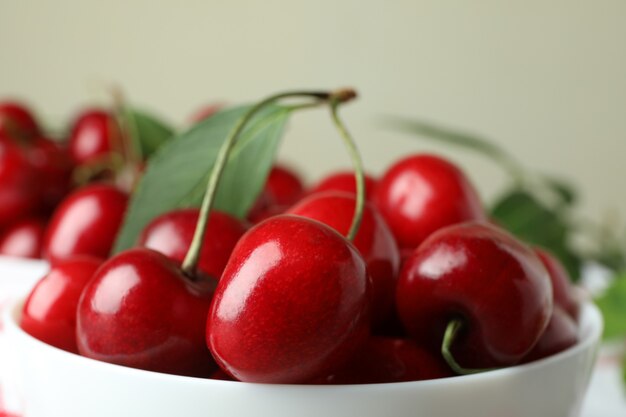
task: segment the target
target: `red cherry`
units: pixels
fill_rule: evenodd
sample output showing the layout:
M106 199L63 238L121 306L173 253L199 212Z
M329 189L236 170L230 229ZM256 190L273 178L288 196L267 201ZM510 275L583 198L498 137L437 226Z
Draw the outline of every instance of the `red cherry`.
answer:
M61 147L61 145L47 138L39 137L31 141L27 150L28 159L37 172L38 177L41 184L41 195L42 203L49 209L54 208L63 198L68 192L70 188L72 167L72 163L66 150Z
M17 139L28 139L40 135L40 129L34 117L28 108L21 103L9 101L0 102L0 135L5 135Z
M79 189L70 194L58 207L51 219L45 234L43 251L44 257L52 263L76 255L89 255L105 259L108 257L122 222L127 203L128 197L125 193L110 185L102 184L92 184Z
M154 219L143 231L139 240L139 245L155 250L182 264L191 244L199 216L199 209L184 209L167 213ZM234 247L246 230L245 225L239 220L225 213L213 211L210 216L203 243L198 266L203 273L215 278L219 279Z
M27 333L40 340L55 347L71 352L78 353L76 342L76 314L78 302L83 289L103 261L94 257L77 256L58 263L38 282L29 295L24 305L21 326Z
M6 229L0 238L0 254L10 256L16 257L37 259L41 257L45 225L43 221L35 218L31 218L16 222Z
M372 319L375 324L380 324L389 316L394 308L396 283L400 262L399 252L393 236L382 218L372 204L365 204L361 225L353 243L360 252L365 261L372 280ZM288 213L302 216L319 221L333 228L343 235L347 234L352 223L356 204L356 197L348 192L332 192L316 193L304 199L290 209Z
M442 229L430 236L413 254L407 261L400 275L397 290L397 304L400 317L410 335L420 343L439 351L446 327L453 319L460 319L463 323L459 334L452 346L452 352L456 361L462 366L468 368L486 368L511 365L520 361L533 347L547 326L552 310L552 292L547 272L534 252L504 231L488 225L479 223L466 223Z
M563 310L557 305L554 308L549 324L537 343L528 355L524 358L523 362L529 362L550 356L560 352L576 344L578 340L578 331L576 323L568 313Z
M361 384L415 381L441 378L453 376L452 372L447 366L441 357L432 354L427 350L406 339L372 337L354 356L352 360L342 369L324 377L311 382L315 384Z
M304 188L302 182L297 174L288 168L279 165L275 165L270 172L265 186L247 217L254 224L258 223L272 216L284 213L290 206L298 201L302 196L304 192Z
M193 376L208 376L216 368L205 343L205 328L206 318L215 284L214 280L191 282L173 261L157 252L142 247L123 252L104 263L87 285L79 302L77 317L77 344L81 355L97 360L151 371Z
M354 172L348 171L343 172L339 172L328 176L324 178L315 186L310 190L309 194L327 191L342 191L356 194L356 182ZM378 185L378 181L370 175L364 175L365 183L366 200L372 200L376 189Z
M218 380L231 381L235 381L234 379L221 369L219 369L213 373L209 378L211 379Z
M378 184L375 195L376 204L395 236L400 247L415 248L432 233L443 227L457 223L473 220L481 221L487 219L476 191L461 170L453 164L437 156L423 154L411 156L400 161L390 167Z
M345 363L364 340L368 332L369 285L365 262L354 247L338 233L322 223L297 216L280 215L269 219L255 226L244 235L235 248L218 285L207 321L207 344L221 368L238 380L249 382L282 383L303 383L335 369Z
M557 258L545 250L535 247L535 251L543 263L549 274L553 290L553 301L555 306L558 306L570 315L572 319L577 320L579 310L580 306L569 276L564 267Z
M118 125L113 115L105 111L96 109L91 109L85 111L78 116L73 126L69 142L69 152L72 158L77 165L87 164L93 162L114 152L118 152L121 147L121 136Z
M20 148L8 139L0 136L0 228L5 227L15 221L28 216L34 212L39 201L39 190L37 186L36 172L25 156Z

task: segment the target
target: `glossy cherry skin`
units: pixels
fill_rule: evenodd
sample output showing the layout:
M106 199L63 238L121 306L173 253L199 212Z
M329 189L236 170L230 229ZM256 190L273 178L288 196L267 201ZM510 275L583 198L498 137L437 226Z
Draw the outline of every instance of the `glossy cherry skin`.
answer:
M428 346L435 351L440 350L446 325L453 319L459 319L463 322L462 331L452 345L452 354L462 367L479 369L512 365L519 362L533 347L547 326L552 312L552 291L547 272L535 253L505 231L486 224L469 222L444 228L430 236L413 254L407 261L400 275L397 290L397 304L399 316L408 332L418 343Z
M328 176L323 179L308 192L310 194L327 191L342 191L356 194L356 181L354 172L350 171L342 171ZM375 191L378 185L378 181L370 175L366 174L365 177L365 183L366 199L371 200L374 196Z
M278 215L255 226L244 235L235 248L218 284L207 322L207 344L221 368L239 381L271 383L304 383L316 377L332 371L343 365L367 337L369 324L369 283L365 263L357 249L335 231L322 223L298 216Z
M523 360L523 362L529 362L547 357L555 354L575 345L578 340L578 329L576 323L572 317L559 306L555 306L549 324L537 343L531 351Z
M136 248L121 253L105 262L85 288L79 303L77 315L77 344L81 355L97 360L151 371L192 376L209 376L216 367L205 344L205 332L206 318L215 284L215 280L193 282L186 277L174 261L157 252L144 248Z
M59 143L43 137L39 137L32 139L26 151L28 159L37 172L38 181L41 183L41 202L48 210L53 209L65 196L69 191L71 183L71 174L73 166L67 150L62 147Z
M119 128L114 116L107 112L99 109L89 109L80 114L74 123L69 140L69 152L75 164L80 165L89 164L109 155L114 152L119 152L121 148L121 138Z
M569 275L561 263L554 255L543 249L539 248L534 249L541 260L549 274L553 290L553 301L555 306L559 306L563 311L567 312L574 321L577 321L580 306L574 288L571 283Z
M392 234L382 218L373 205L365 204L361 225L353 243L360 252L367 265L368 271L372 281L372 320L374 324L380 324L389 317L395 307L395 292L400 263L400 257L396 242ZM323 193L315 193L304 199L290 209L288 213L313 219L321 222L331 227L344 236L348 233L353 220L356 203L355 195L349 193L328 191Z
M37 183L36 172L34 168L27 159L21 148L5 137L0 136L0 228L5 227L17 220L28 216L34 212L39 202L39 188Z
M199 215L199 209L192 208L173 211L160 216L147 225L140 236L139 245L155 250L182 264L192 241ZM205 274L219 280L234 247L246 230L246 226L239 220L225 213L213 211L210 216L203 243L198 267Z
M4 102L0 102L0 133L16 139L28 139L40 135L40 129L34 117L28 108L24 105L20 103L11 101L6 101Z
M248 218L254 225L272 216L283 213L293 204L297 202L304 194L304 187L302 182L298 175L292 170L280 165L275 165L271 170L264 188L249 213Z
M443 227L466 221L481 221L487 219L479 198L474 188L462 171L456 166L440 157L424 154L417 154L399 161L390 167L379 182L375 194L375 203L394 234L401 248L416 248L430 234Z
M128 196L113 186L105 184L93 184L81 188L73 192L58 206L51 219L45 234L43 251L44 257L52 263L76 255L89 255L104 259L108 257L122 222L127 204Z
M434 379L454 376L442 358L419 346L412 341L407 339L376 337L372 337L359 349L349 363L341 369L321 378L310 381L314 384L361 384L384 383L414 381Z
M36 259L42 258L41 257L45 227L45 223L40 219L34 218L29 218L17 222L8 227L0 236L0 254L7 256Z
M97 258L82 256L77 256L58 263L40 280L32 290L24 305L21 323L21 327L32 336L46 343L69 352L78 353L76 342L76 317L77 307L81 294L87 283L92 277L103 261Z

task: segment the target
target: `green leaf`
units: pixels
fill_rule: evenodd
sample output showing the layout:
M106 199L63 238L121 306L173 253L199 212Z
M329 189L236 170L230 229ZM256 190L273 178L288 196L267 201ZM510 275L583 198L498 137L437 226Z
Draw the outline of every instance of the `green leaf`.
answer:
M168 142L150 159L144 175L131 199L124 223L114 248L115 253L133 246L141 230L156 216L177 208L199 206L220 147L235 124L250 107L244 106L219 112ZM263 187L270 169L290 111L284 107L268 106L253 118L242 133L232 151L218 187L214 208L241 218L245 216Z
M602 312L604 319L604 338L607 340L621 338L626 338L626 273L622 273L615 278L611 285L601 297L595 301Z
M146 159L157 151L159 147L173 137L175 132L169 125L149 114L140 110L134 109L126 109L124 114L133 136L133 142L142 156Z
M496 145L492 141L480 136L456 130L454 130L429 122L413 118L394 117L386 117L386 125L396 130L426 138L440 142L445 144L449 144L475 151L491 159L500 165L514 177L518 179L523 176L523 169L517 160L502 148Z
M512 233L528 243L542 247L550 251L559 258L574 280L578 279L580 273L581 259L569 246L569 236L570 230L564 219L555 211L547 207L529 193L515 187L499 199L494 205L491 211L492 217L501 225Z

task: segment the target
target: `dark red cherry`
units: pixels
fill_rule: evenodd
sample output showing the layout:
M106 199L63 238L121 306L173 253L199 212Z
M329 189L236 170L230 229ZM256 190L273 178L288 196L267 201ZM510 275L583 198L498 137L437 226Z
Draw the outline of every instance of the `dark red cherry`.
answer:
M29 139L37 136L41 134L38 124L29 109L24 105L20 103L11 101L0 102L0 135L4 135L16 139Z
M77 256L58 263L42 278L32 290L24 305L21 323L21 327L32 336L48 344L70 352L78 353L76 342L76 314L79 298L84 288L100 265L102 261L94 257Z
M113 115L103 110L95 109L89 109L80 114L74 123L69 140L69 153L76 165L81 165L88 164L99 160L115 152L120 152L121 146L121 137L118 125Z
M77 317L77 344L81 355L97 360L151 371L193 376L209 376L216 367L205 344L205 332L206 318L215 284L214 280L192 282L172 260L157 252L144 248L136 248L121 253L105 262L85 288L79 303Z
M37 259L41 258L43 239L45 228L45 224L41 219L35 218L29 218L17 222L8 227L0 236L0 254L8 256Z
M537 343L528 355L524 358L523 362L529 362L547 357L555 354L575 345L578 340L578 331L576 323L568 313L563 310L557 304L554 308L549 324Z
M544 249L535 248L535 251L543 263L549 274L551 280L553 291L553 299L554 305L559 307L569 314L574 321L577 321L580 306L574 288L571 283L572 282L567 272L564 267L556 257Z
M125 193L110 185L104 184L93 184L81 188L75 191L62 201L54 213L51 219L45 234L43 252L45 258L54 263L74 255L89 255L104 259L108 257L122 222L126 208L128 197Z
M460 321L461 327L451 349L455 360L464 368L489 368L516 364L533 348L548 324L552 311L552 292L547 272L535 253L505 231L483 223L464 223L442 229L432 235L418 247L406 263L399 278L397 290L397 306L400 317L409 334L419 343L428 346L435 351L440 350L445 329L452 320Z
M304 188L301 180L297 174L288 168L279 165L275 165L270 172L264 188L249 213L248 218L254 225L272 216L284 213L290 206L298 201L304 193Z
M139 245L158 251L181 264L191 244L199 215L199 210L194 208L173 211L160 216L153 220L143 231L139 240ZM219 279L234 247L246 230L246 226L239 220L225 213L213 211L210 216L203 243L198 266L201 271L209 276Z
M394 234L401 248L415 248L430 234L443 227L462 222L476 220L481 221L487 219L477 193L465 175L457 166L437 156L422 154L411 156L397 162L388 169L376 188L375 203Z
M209 378L211 379L218 380L231 381L235 381L234 379L221 369L219 369L213 373Z
M380 324L388 317L395 308L395 293L397 277L399 272L400 260L398 248L394 238L381 216L372 204L365 204L361 225L353 243L360 252L365 261L372 280L372 319L375 324ZM304 199L290 209L288 213L302 216L319 221L331 227L344 236L348 233L353 220L356 203L356 197L351 193L329 191L322 193L315 193Z
M356 194L356 182L354 172L350 171L342 171L328 176L324 178L308 192L310 194L327 191L342 191ZM378 185L378 181L370 175L364 175L365 183L366 199L371 201Z
M449 377L454 375L440 356L434 355L427 350L407 339L372 337L354 356L350 362L341 369L326 376L311 382L315 384L361 384L384 383L414 381L434 379Z
M0 136L0 228L3 228L22 218L27 217L33 213L37 207L39 202L39 189L36 176L36 171L24 154L21 148L5 137Z
M59 143L43 137L37 137L30 142L26 151L29 161L36 170L41 189L41 201L48 210L53 209L65 196L69 191L71 183L71 173L73 167L69 156L66 150Z
M220 367L238 380L249 382L282 383L304 383L316 377L332 371L345 363L365 339L368 332L369 284L365 263L357 249L330 227L316 221L297 216L282 215L271 218L255 226L244 235L235 248L218 285L208 318L206 333L208 345Z

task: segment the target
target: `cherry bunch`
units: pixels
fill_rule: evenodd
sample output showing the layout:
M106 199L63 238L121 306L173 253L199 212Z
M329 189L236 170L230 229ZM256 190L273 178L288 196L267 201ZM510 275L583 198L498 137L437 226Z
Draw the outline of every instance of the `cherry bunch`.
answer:
M69 196L54 213L46 252L52 268L32 291L23 308L22 327L33 336L56 347L101 361L152 371L208 378L268 383L340 384L412 381L479 372L536 360L559 352L577 343L578 301L565 270L554 257L542 249L529 247L488 220L474 187L458 166L436 155L414 154L392 164L380 178L365 174L354 141L337 113L340 106L356 96L350 89L333 92L298 92L275 95L254 105L233 128L217 156L201 208L180 208L153 219L139 235L136 247L108 257L125 209L126 195L111 186L92 185ZM266 105L292 97L306 97L330 109L331 116L352 158L354 170L332 174L307 190L297 172L275 164L258 199L245 220L212 208L219 180L235 143L250 119Z

